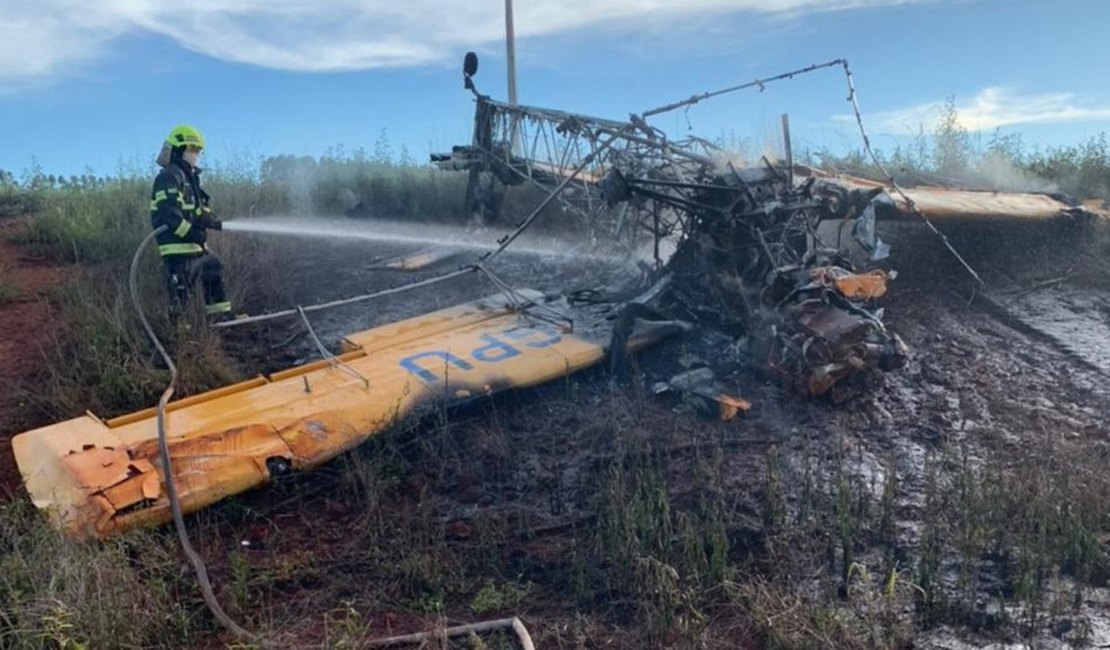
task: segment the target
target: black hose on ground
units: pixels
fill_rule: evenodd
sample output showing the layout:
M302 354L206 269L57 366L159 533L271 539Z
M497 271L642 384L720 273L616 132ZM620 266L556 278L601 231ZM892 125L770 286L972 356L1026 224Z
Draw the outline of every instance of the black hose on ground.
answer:
M137 248L130 265L129 288L132 302L147 335L170 370L171 378L159 400L157 414L157 431L162 472L175 526L182 549L192 565L206 605L218 622L237 637L250 643L265 645L259 637L237 624L223 609L216 598L204 561L193 547L188 536L174 480L164 422L166 405L173 394L177 378L177 369L172 359L156 335L147 318L141 304L137 280L139 262L142 252L156 236L165 230L166 226L160 226L146 237Z

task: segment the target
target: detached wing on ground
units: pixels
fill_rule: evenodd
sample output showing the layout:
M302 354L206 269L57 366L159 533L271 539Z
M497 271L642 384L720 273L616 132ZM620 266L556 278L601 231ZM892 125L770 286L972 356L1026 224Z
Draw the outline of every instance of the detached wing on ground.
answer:
M353 334L343 341L344 353L335 359L303 366L170 403L166 419L173 470L183 509L189 513L261 484L276 476L320 465L390 426L429 407L458 402L511 388L538 385L596 364L606 356L611 329L598 314L568 307L564 301L546 303L537 292L519 291L530 303L510 307L504 296L497 296ZM104 537L130 528L165 523L172 518L157 450L156 410L149 409L104 422L92 414L17 435L13 441L16 458L35 506L50 512L60 526L80 537ZM634 351L682 328L679 324L639 321L624 347Z

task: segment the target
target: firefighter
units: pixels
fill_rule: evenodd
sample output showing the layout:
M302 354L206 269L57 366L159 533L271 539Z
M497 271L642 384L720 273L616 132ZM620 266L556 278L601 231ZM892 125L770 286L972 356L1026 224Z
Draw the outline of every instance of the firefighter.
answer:
M202 134L191 125L177 125L167 137L157 160L162 169L154 180L150 210L152 227L166 226L157 237L158 248L167 269L171 297L177 308L183 307L197 281L202 285L206 313L213 321L230 318L231 304L224 292L221 261L205 248L208 230L222 230L222 224L214 216L208 205L210 196L200 187L199 158L205 144Z

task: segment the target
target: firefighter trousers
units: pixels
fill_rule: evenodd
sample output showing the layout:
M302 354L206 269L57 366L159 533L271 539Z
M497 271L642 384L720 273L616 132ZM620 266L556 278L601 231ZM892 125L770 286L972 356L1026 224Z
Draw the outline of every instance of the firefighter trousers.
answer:
M206 251L198 255L175 255L162 257L166 266L171 297L181 308L188 300L191 292L198 281L202 284L206 314L211 315L225 314L231 312L231 305L226 296L223 281L223 269L221 261L213 254Z

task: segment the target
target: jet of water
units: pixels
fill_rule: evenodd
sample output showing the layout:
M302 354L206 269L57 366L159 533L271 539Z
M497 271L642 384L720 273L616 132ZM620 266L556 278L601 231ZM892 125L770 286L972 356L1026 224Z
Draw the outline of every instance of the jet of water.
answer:
M506 230L488 229L471 230L453 226L380 221L365 222L332 220L321 218L260 217L249 219L225 221L222 230L232 232L307 237L329 237L377 242L386 242L436 246L477 251L489 251L496 248L498 239L510 233ZM608 255L582 250L587 244L559 238L522 238L509 247L508 252L526 253L535 255L609 260L616 261L623 258L617 255Z

